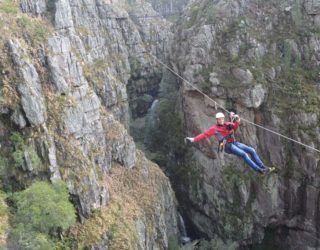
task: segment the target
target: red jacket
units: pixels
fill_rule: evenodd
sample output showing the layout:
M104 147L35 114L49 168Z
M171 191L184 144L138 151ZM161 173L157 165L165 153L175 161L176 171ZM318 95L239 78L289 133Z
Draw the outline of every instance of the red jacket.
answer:
M236 121L237 122L226 122L222 125L214 124L216 125L214 125L204 132L194 137L194 142L197 142L201 140L206 139L214 135L219 140L221 139L218 137L222 136L223 137L227 136L233 132L232 130L236 130L240 125L240 122ZM232 137L231 136L228 140L228 142L233 142L236 140Z

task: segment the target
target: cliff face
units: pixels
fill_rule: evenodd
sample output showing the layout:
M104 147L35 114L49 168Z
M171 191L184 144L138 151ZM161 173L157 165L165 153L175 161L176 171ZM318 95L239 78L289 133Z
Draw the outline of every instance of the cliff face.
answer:
M67 184L81 221L85 222L89 216L93 222L101 216L99 223L107 224L96 233L94 240L86 241L87 235L81 235L82 247L89 246L93 249L104 249L121 238L121 234L112 238L110 223L117 225L117 214L110 214L116 218L105 218L115 204L120 204L125 208L131 204L135 204L135 213L129 221L132 238L125 244L135 249L164 249L167 245L168 237L178 235L176 216L177 215L174 195L166 177L140 153L137 153L136 146L127 131L129 118L127 87L129 82L142 80L141 86L148 85L146 79L154 77L155 71L159 70L145 54L146 50L156 53L163 53L162 44L155 43L159 37L167 37L168 24L160 18L157 22L134 20L129 15L136 16L143 12L155 14L150 4L138 1L130 4L126 1L69 1L65 0L51 1L39 0L35 1L21 0L19 6L7 1L1 2L1 41L3 45L1 53L1 85L2 89L1 104L1 159L8 164L1 169L4 174L1 182L2 188L16 190L27 186L36 179L64 180ZM119 169L128 178L133 175L146 183L142 186L148 190L151 204L139 203L139 199L145 199L137 194L128 201L122 193L129 190L120 190L118 195L111 186L113 169ZM10 155L16 148L10 136L14 132L18 133L24 144L20 161ZM139 192L137 180L132 180L131 191ZM126 178L118 180L118 185L126 185ZM93 209L100 211L97 215L92 213ZM10 169L10 164L15 164L16 168ZM75 230L75 237L80 234Z
M320 111L319 87L320 43L319 33L320 27L320 6L317 1L195 1L189 5L185 13L178 23L177 31L171 50L171 60L182 76L226 108L235 110L241 117L277 131L316 148L320 147L319 127ZM305 249L317 249L319 245L319 228L317 224L319 217L319 174L320 158L318 153L282 139L277 136L243 122L241 129L235 134L239 140L256 148L267 165L273 165L279 169L277 173L265 176L259 176L235 156L225 155L225 162L223 166L216 153L216 141L210 146L206 141L194 145L186 155L184 170L189 172L186 176L177 175L177 192L185 213L198 232L212 238L217 235L223 239L230 239L244 245L262 242L268 230L275 238L276 242L288 248ZM181 83L182 111L188 136L193 136L208 128L215 122L214 115L217 111L214 104L185 83Z
M181 10L188 1L156 1L92 0L22 0L18 3L4 0L0 4L1 49L0 74L1 91L0 100L0 157L1 189L12 191L23 189L36 180L66 181L81 222L70 230L70 234L74 241L73 248L106 249L167 249L169 237L178 235L175 198L169 182L156 165L145 159L128 133L129 126L133 135L145 148L150 158L163 165L173 181L184 214L197 233L233 246L260 243L271 239L284 248L319 249L319 176L320 158L318 154L245 123L237 133L238 140L255 147L265 162L278 168L278 173L260 177L235 156L225 155L224 164L215 152L215 147L204 141L186 149L182 142L185 135L192 136L204 130L214 123L215 105L200 94L176 79L153 60L150 53L169 64L185 78L226 108L234 110L243 117L320 149L319 122L320 6L317 1L206 1L191 1L176 26L160 18L153 8L164 14ZM0 195L0 247L4 246L8 225L7 209Z
M158 1L154 0L149 0L155 10L163 15L168 16L175 16L173 15L180 13L178 12L183 12L184 7L191 1L187 0L162 0Z

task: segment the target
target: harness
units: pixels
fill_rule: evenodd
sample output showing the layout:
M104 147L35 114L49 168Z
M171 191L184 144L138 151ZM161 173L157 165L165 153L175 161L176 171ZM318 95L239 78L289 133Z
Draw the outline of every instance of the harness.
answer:
M217 134L215 134L218 139L218 147L217 152L220 153L221 151L221 153L225 151L225 147L228 142L228 141L230 138L234 138L234 131L233 128L230 132L230 134L224 137L218 132L215 133Z
M224 153L226 144L227 144L229 139L231 138L235 139L234 136L234 129L230 129L230 133L226 136L222 136L219 132L216 132L215 135L218 140L218 148L217 153Z

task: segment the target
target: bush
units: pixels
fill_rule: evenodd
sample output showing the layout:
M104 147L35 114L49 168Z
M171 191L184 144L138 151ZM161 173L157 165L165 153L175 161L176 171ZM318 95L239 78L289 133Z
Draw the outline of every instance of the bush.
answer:
M24 141L20 133L16 132L13 132L11 136L10 135L10 139L14 144L16 149L20 149L23 148L24 144Z
M48 235L41 233L39 233L32 231L25 230L25 226L20 224L20 225L15 228L12 233L15 243L14 248L18 250L51 250L55 249L55 245L54 241L51 240Z
M13 155L14 163L16 164L13 164L17 167L22 166L24 162L24 155L23 151L19 150L15 150L17 151L13 152L12 157Z
M55 232L67 229L76 222L76 216L74 207L69 201L68 192L65 184L61 181L51 185L45 182L39 182L35 183L25 190L14 195L14 200L16 204L16 211L13 217L14 228L11 232L11 237L15 245L15 249L45 250L50 249L57 249L57 244L61 243L54 239L49 235Z
M50 230L54 230L60 228L64 230L68 229L76 220L75 209L68 199L68 192L66 186L63 182L58 182L52 185L45 182L36 182L27 189L15 195L16 205L17 203L16 224L22 224L29 229L39 232L49 234Z
M17 167L22 166L25 162L25 153L29 155L30 157L31 163L34 168L39 168L41 164L41 161L37 154L37 152L30 146L25 145L24 140L21 135L17 132L13 132L11 136L10 135L10 140L13 142L15 150L12 154L13 162L14 160L14 165Z

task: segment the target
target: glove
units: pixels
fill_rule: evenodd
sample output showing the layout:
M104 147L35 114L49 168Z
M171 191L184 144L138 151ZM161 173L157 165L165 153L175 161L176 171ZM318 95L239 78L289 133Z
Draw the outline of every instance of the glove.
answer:
M194 142L194 138L190 137L187 137L184 139L185 143L191 142L192 144Z
M232 118L233 120L238 121L240 120L240 117L238 115L234 114Z

